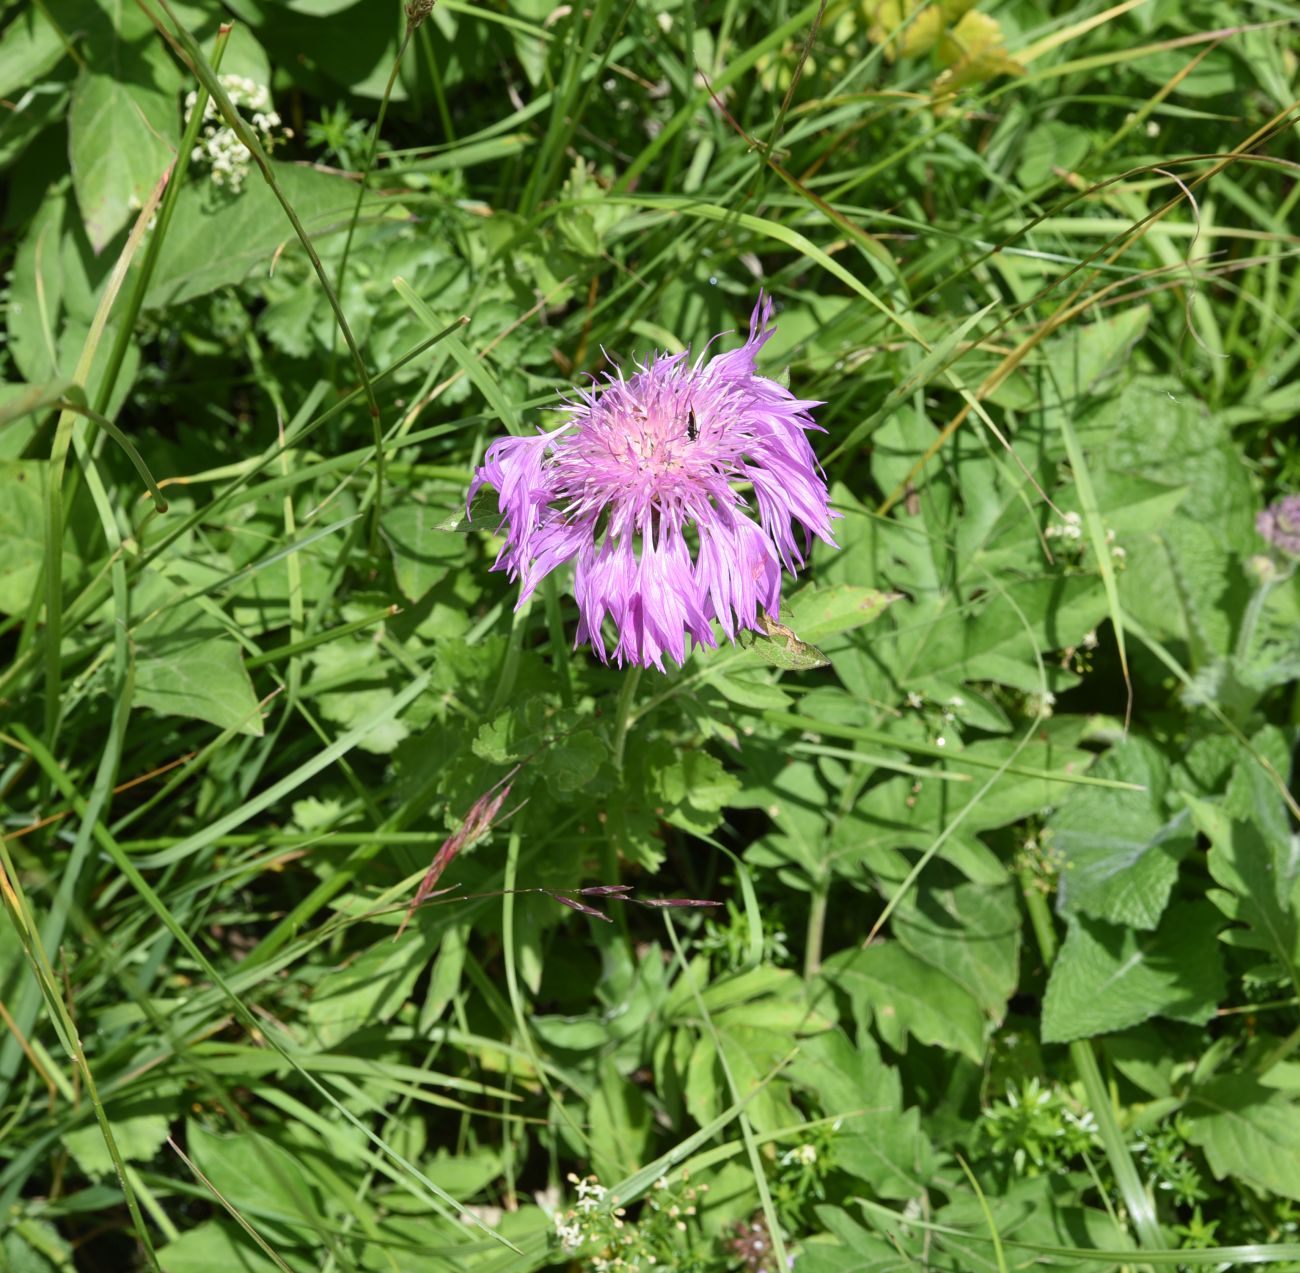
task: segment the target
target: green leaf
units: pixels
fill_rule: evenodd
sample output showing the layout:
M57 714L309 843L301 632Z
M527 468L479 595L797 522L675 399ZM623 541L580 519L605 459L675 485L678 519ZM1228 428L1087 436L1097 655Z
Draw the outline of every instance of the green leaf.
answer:
M328 972L316 985L306 1015L322 1047L333 1048L363 1026L388 1021L410 997L415 983L437 950L441 939L441 931L425 930L413 925L395 942L386 934L344 967Z
M707 751L694 748L679 751L659 740L645 751L647 793L653 806L661 812L663 819L693 834L708 834L722 822L722 811L740 791L739 780Z
M1106 508L1108 481L1122 479L1156 479L1183 492L1174 512L1124 531L1118 540L1127 553L1125 568L1117 579L1123 609L1158 637L1188 641L1195 662L1230 651L1251 591L1239 561L1259 548L1253 522L1258 502L1253 479L1237 443L1219 412L1212 412L1178 381L1150 376L1136 378L1115 397L1089 411L1077 424L1081 440L1113 477L1098 472L1099 499Z
M448 574L453 566L464 559L466 548L464 541L443 529L448 515L445 508L408 500L385 510L381 525L383 535L390 549L398 585L409 600L417 601Z
M11 99L19 96L22 88L38 83L67 53L66 44L42 7L34 5L21 10L5 28L0 38L0 98Z
M267 1136L249 1129L230 1135L214 1133L192 1118L186 1125L186 1144L191 1159L226 1203L246 1214L255 1227L272 1245L316 1234L319 1218L325 1215L324 1202L316 1185L310 1181L296 1157Z
M1219 1180L1246 1181L1265 1191L1300 1201L1300 1108L1283 1093L1263 1085L1250 1074L1225 1075L1195 1089L1188 1102L1189 1139L1204 1150L1211 1169Z
M1195 821L1211 843L1208 859L1210 873L1222 889L1210 891L1210 898L1229 919L1246 926L1245 930L1229 930L1235 943L1266 952L1276 959L1294 986L1300 991L1300 884L1289 836L1281 840L1264 834L1253 822L1234 821L1222 808L1188 797Z
M827 666L830 661L824 653L815 646L805 642L789 627L777 622L761 611L758 619L764 630L764 634L756 634L748 630L740 631L737 643L767 665L786 670L802 671Z
M187 1231L158 1251L159 1261L165 1273L210 1273L214 1270L227 1270L231 1273L282 1273L281 1268L253 1242L233 1221L210 1219Z
M71 1273L75 1268L73 1247L67 1243L54 1226L46 1221L34 1218L21 1219L16 1215L10 1219L0 1240L0 1268L7 1273Z
M1110 923L1148 930L1155 928L1168 901L1182 859L1192 847L1195 835L1186 810L1168 818L1163 804L1169 764L1155 747L1135 737L1111 749L1092 770L1093 775L1115 778L1146 786L1146 792L1075 787L1048 822L1051 848L1064 854L1059 901L1061 911L1078 913Z
M245 734L260 736L264 733L260 709L237 640L227 633L213 613L192 600L183 600L171 584L152 572L146 572L137 588L133 604L145 616L131 634L135 659L135 704L163 714L194 718Z
M920 1124L920 1110L903 1108L901 1079L898 1071L885 1064L873 1039L864 1031L855 1046L838 1028L805 1041L787 1073L792 1082L813 1094L825 1115L842 1120L834 1140L834 1165L864 1181L878 1197L901 1200L920 1196L934 1173L934 1152Z
M558 794L569 795L583 789L595 778L600 766L608 756L607 746L590 730L583 730L558 740L545 749L539 759L547 786Z
M302 251L277 200L262 178L253 171L238 194L213 195L205 182L193 183L182 189L144 302L149 309L176 305L222 287L240 282L255 272L267 275L279 250L290 256ZM272 169L284 194L313 238L342 230L357 198L354 184L340 177L310 167L272 161ZM313 288L315 283L302 283L303 288Z
M906 949L966 988L995 1023L1000 1022L1019 980L1020 916L1013 887L1009 882L995 887L967 882L947 887L931 885L910 891L896 909L892 921L892 933Z
M111 1118L113 1134L122 1157L127 1161L146 1162L153 1158L168 1137L171 1121L162 1114L148 1113ZM93 1122L63 1134L63 1143L82 1171L93 1178L110 1177L115 1168L99 1123Z
M15 254L6 319L10 351L17 367L27 381L37 383L50 381L59 374L59 320L63 302L64 276L60 258L65 211L65 199L46 197L36 210Z
M969 992L938 969L926 963L897 942L884 942L862 949L850 949L831 956L823 966L823 976L850 996L857 1019L863 1024L873 1018L880 1036L898 1052L905 1049L905 1035L910 1034L922 1043L961 1053L977 1063L983 1057L984 1019L977 1002Z
M397 696L396 669L373 641L340 639L318 648L309 655L314 672L304 691L319 703L322 714L330 721L349 728L375 714ZM388 755L411 734L403 715L390 719L365 737L357 746L376 755Z
M1076 575L1062 578L1031 579L1009 584L1003 593L990 591L985 597L959 610L948 610L925 631L915 633L903 655L909 670L906 687L939 699L953 680L988 680L1031 692L1040 690L1042 682L1035 653L1078 645L1106 614L1106 600L1099 578Z
M137 55L123 57L114 68L85 67L74 86L69 117L69 150L74 186L89 240L97 253L102 250L143 205L173 160L179 137L174 74L164 74L160 85L156 62Z
M620 1072L612 1058L606 1057L600 1068L600 1082L587 1109L587 1129L591 1144L591 1159L597 1174L604 1179L617 1179L639 1168L645 1160L650 1148L650 1138L653 1125L650 1107L641 1089Z
M805 641L819 641L831 636L853 630L876 620L895 601L899 599L900 594L846 584L838 584L827 587L806 586L789 599L789 626Z
M19 614L25 612L40 578L45 549L44 543L45 491L49 461L0 460L0 614ZM72 544L65 546L64 579L79 574L80 564Z
M1063 1042L1122 1030L1157 1015L1198 1023L1209 1021L1225 992L1226 980L1219 949L1208 937L1214 927L1214 909L1202 902L1186 902L1170 907L1156 932L1139 932L1075 916L1053 966L1043 1003L1042 1034L1044 1042Z
M495 533L502 523L503 517L496 492L490 488L483 488L478 491L468 512L462 508L458 508L437 523L436 529L443 532L467 533L473 531L483 531Z
M1077 399L1095 392L1101 382L1122 368L1127 354L1148 326L1152 315L1151 307L1144 304L1125 309L1111 317L1084 324L1076 324L1068 334L1050 342L1047 363L1052 381L1059 385L1062 403L1067 411L1077 411Z

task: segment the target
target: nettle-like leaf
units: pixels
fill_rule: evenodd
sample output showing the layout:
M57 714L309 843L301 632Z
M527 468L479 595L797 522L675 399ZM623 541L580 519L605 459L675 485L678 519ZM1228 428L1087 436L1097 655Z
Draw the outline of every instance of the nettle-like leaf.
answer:
M1045 1042L1061 1042L1119 1031L1158 1015L1196 1023L1208 1021L1226 992L1226 978L1219 947L1211 940L1216 918L1213 908L1200 901L1174 904L1154 932L1143 932L1077 916L1070 919L1068 934L1054 962L1043 1002L1041 1032Z
M975 996L939 969L913 954L899 942L881 942L866 948L842 951L828 958L823 965L823 976L848 996L860 1026L872 1022L883 1040L900 1053L905 1050L907 1034L919 1042L961 1053L977 1063L983 1057L985 1020Z
M1093 769L1092 774L1138 784L1146 790L1136 791L1076 787L1047 822L1051 847L1064 856L1058 904L1064 913L1077 913L1114 924L1149 930L1156 926L1168 902L1182 859L1194 844L1194 829L1186 809L1171 812L1166 797L1169 763L1154 746L1135 736L1111 749Z
M1222 1076L1193 1089L1187 1107L1190 1140L1204 1150L1212 1171L1219 1180L1243 1180L1265 1191L1300 1201L1300 1173L1295 1168L1300 1159L1300 1107L1287 1093L1264 1085L1254 1075L1235 1074Z
M1099 488L1121 479L1159 482L1183 493L1174 508L1152 502L1150 519L1117 532L1117 541L1128 553L1118 582L1122 606L1156 636L1187 641L1196 661L1230 651L1251 590L1241 564L1259 546L1253 523L1258 504L1254 482L1228 425L1175 379L1139 375L1120 391L1087 411L1078 422L1079 439L1097 462Z
M1210 899L1231 920L1242 926L1221 934L1230 944L1265 953L1276 961L1296 989L1300 992L1300 854L1283 815L1280 832L1275 823L1272 834L1253 820L1235 818L1223 808L1189 797L1188 801L1198 827L1210 840L1208 862L1211 875L1220 887L1209 892Z
M935 880L933 871L924 888L909 891L895 908L890 931L906 949L966 989L995 1024L1000 1023L1018 983L1021 936L1020 913L1011 881L996 885L965 882L945 886Z
M793 1083L811 1094L825 1115L842 1120L834 1142L835 1165L866 1183L878 1197L903 1200L921 1196L931 1179L937 1162L934 1151L922 1127L919 1109L903 1109L902 1084L898 1070L886 1064L869 1033L860 1032L854 1044L839 1027L804 1041L787 1074Z
M263 732L262 714L242 656L241 646L227 628L214 604L186 598L182 589L154 570L143 572L132 597L133 612L141 617L131 632L134 672L135 703L163 714L195 718L245 734L260 736Z

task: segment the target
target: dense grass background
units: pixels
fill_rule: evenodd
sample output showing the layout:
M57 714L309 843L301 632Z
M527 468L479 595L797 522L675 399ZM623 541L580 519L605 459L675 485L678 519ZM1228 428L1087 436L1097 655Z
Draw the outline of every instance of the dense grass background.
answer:
M1258 510L1300 486L1297 7L1201 0L786 3L399 4L394 0L18 0L0 5L5 346L0 351L0 887L0 1267L17 1270L760 1270L1300 1268L1300 864L1290 772L1300 714L1300 587L1293 560L1256 533ZM577 616L562 575L522 610L493 563L495 517L462 501L487 441L541 425L567 385L622 360L743 330L760 286L779 299L779 330L761 365L819 408L841 548L818 548L771 637L692 657L667 676L608 669L571 644Z

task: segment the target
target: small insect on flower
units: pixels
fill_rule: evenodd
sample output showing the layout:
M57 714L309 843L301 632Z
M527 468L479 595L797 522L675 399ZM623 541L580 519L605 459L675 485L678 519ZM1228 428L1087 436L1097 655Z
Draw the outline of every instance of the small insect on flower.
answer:
M779 383L756 372L756 354L774 333L772 299L760 293L743 345L710 358L684 353L652 356L626 376L621 368L588 388L578 388L562 410L568 418L555 430L494 441L470 484L468 503L486 483L496 488L505 542L493 566L520 580L522 605L549 572L572 561L579 616L575 645L588 641L599 658L664 670L664 655L684 664L688 635L697 646L716 647L715 621L731 642L743 628L763 632L763 616L779 617L783 568L796 574L816 537L834 547L827 484L806 434L820 428L809 413L819 402L798 399ZM606 619L617 636L607 648Z

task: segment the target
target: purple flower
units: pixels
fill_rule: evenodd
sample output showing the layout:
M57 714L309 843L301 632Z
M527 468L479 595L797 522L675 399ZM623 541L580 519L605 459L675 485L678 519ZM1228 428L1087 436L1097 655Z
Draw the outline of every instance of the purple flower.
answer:
M1280 498L1257 515L1256 526L1258 533L1270 543L1291 555L1300 557L1300 494L1292 494Z
M805 433L818 427L808 413L818 402L799 400L777 382L756 374L755 355L773 333L771 298L760 293L743 346L707 360L686 353L654 356L626 378L622 371L575 393L566 422L554 431L499 439L491 445L469 488L469 501L485 483L495 486L507 539L493 567L521 580L520 605L550 571L571 560L580 619L574 645L588 641L603 662L609 659L603 625L607 617L618 634L611 653L617 662L664 669L664 653L683 664L688 633L695 643L715 648L714 619L732 642L739 628L760 629L760 610L778 617L783 567L795 574L816 536L832 546L827 485ZM753 502L735 488L748 483Z

